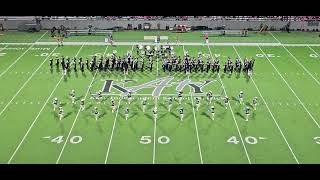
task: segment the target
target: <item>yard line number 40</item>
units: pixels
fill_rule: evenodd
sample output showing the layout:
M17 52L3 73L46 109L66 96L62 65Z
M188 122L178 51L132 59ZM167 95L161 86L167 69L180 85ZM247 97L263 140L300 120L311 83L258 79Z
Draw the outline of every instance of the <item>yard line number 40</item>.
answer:
M257 138L252 136L248 136L244 138L244 141L248 144L249 144L253 145L258 143L260 141L258 140L263 140L267 138L263 137L259 137ZM238 138L235 136L233 136L231 137L227 140L228 143L233 144L239 144L240 141L236 139Z
M51 142L54 143L60 144L61 143L64 141L64 136L60 135L61 136L54 137L46 136L48 137L44 137L42 138L50 139ZM82 142L82 137L80 136L72 136L71 138L70 136L69 142L72 144L77 144L81 142Z

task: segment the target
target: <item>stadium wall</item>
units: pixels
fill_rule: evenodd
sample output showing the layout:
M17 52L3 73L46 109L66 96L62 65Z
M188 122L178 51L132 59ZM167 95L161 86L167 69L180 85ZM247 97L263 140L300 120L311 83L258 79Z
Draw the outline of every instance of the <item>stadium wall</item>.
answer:
M275 30L279 30L285 26L289 22L285 21L276 20L272 21L244 21L222 20L213 21L211 20L206 20L198 21L200 20L178 21L148 21L136 20L132 21L128 20L117 20L113 21L101 20L42 20L41 23L42 29L51 29L53 26L58 27L61 25L73 29L76 27L78 29L87 29L89 24L98 29L107 29L115 27L120 27L127 28L128 24L132 24L132 28L137 28L139 24L150 23L151 25L151 29L158 29L158 22L160 25L160 29L165 29L166 26L173 27L176 23L177 25L198 26L206 26L214 29L217 27L225 26L227 30L228 29L239 29L250 28L254 30L259 30L260 24L262 23L267 25ZM296 21L292 21L290 28L295 30L298 29L309 29L310 31L318 29L320 30L320 26L308 26L308 22ZM0 23L4 26L5 29L14 30L22 23L30 22L31 21L15 20L9 20L5 21L0 19Z

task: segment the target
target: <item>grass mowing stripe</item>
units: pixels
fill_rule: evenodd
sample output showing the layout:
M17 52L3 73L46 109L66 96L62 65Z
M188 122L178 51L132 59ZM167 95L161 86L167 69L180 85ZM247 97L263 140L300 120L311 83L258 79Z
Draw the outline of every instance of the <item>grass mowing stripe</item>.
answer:
M6 105L0 113L0 117L7 108L10 104L16 97L25 86L32 78L36 73L42 66L51 55L56 49L58 47L56 46L51 52L44 60L39 66L31 75L27 80L17 92L12 98Z
M155 160L156 146L156 134L157 120L158 119L154 118L154 126L153 141L153 164L155 164ZM157 56L156 60L157 66L156 79L157 79L159 74L158 71L158 61L159 63L158 58ZM155 97L155 106L157 109L158 111L158 97Z
M60 153L56 162L56 164L58 164L60 160L61 157L66 145L69 140L69 138L76 122L81 111L81 108L79 108L78 112L72 125L67 137L65 142ZM89 93L89 91L98 72L98 70L96 70L96 71L89 86L88 87L87 91L84 98L85 100L86 98Z
M193 99L191 88L192 87L189 87L190 89L189 95L187 96L190 96L193 110L193 115L195 124L196 132L198 147L200 158L201 164L203 164L202 152L201 149L200 140L199 136L197 123L195 113ZM182 45L184 53L185 54L186 50L185 52L185 48L184 45ZM190 80L189 76L188 74L188 79Z
M230 110L232 114L233 118L234 121L239 135L241 140L241 142L243 146L246 156L248 160L249 164L251 164L251 161L247 151L246 147L244 143L243 138L238 125L233 112L232 108L230 103L228 103ZM218 72L218 77L222 86L224 92L227 97L227 93L226 91L223 83L219 73ZM210 53L210 57L213 58L213 56L210 48L208 44L207 46L208 48Z
M61 78L60 79L51 93L44 104L40 110L38 114L32 123L24 136L13 153L8 162L8 164L10 164L13 158L17 152L27 136L31 130L38 119L43 110L51 98L51 97L61 82L64 77L65 76L61 76ZM83 47L83 44L79 49L75 56L76 57L78 56L81 51Z
M119 110L120 104L122 100L121 95L120 97L119 103L117 109L117 110L114 121L111 133L109 142L106 154L105 163L106 165L107 163L107 162L109 155L111 145L114 132L115 127L117 120L117 118Z
M56 163L57 164L58 164L65 148L71 134L76 122L81 111L81 107L80 107L73 123L66 139L65 143L63 145L62 150L61 150L57 160ZM88 87L87 91L85 95L84 100L85 100L89 93L96 76L99 70L97 69L95 73L89 86ZM105 55L106 52L108 48L108 46L107 46L103 55Z
M282 136L288 147L292 155L297 163L298 164L300 164L296 156L287 140L280 127L278 124L278 123L270 109L268 104L265 100L256 84L253 78L252 77L251 75L250 78L252 81L259 94L266 106L272 118L273 118L274 122ZM240 56L240 55L234 46L233 47L236 53L241 61L243 60Z
M158 119L154 118L154 132L153 137L154 135L153 142L153 164L155 164L155 159L156 145L156 134L157 120ZM158 110L157 106L158 104L158 97L155 97L155 106L157 109Z
M15 64L30 50L34 45L33 43L29 48L20 55L9 67L0 74L0 78Z
M291 87L281 74L271 61L266 55L264 51L262 50L260 46L258 46L260 50L266 58L276 71L278 74L286 84L291 91L295 96L306 111L312 119L319 129L320 127L320 125L318 123L309 111L305 106L303 103L292 88Z
M189 93L191 100L193 112L193 116L195 124L197 139L198 147L200 158L201 164L203 164L203 161L201 148L199 135L198 131L197 120L195 114L194 104L193 99L192 91L190 86L189 85L190 91ZM188 74L188 78L190 81L190 79Z
M156 131L157 123L157 119L154 119L154 132L153 137L154 135L153 142L153 164L155 164L155 160L156 146ZM159 61L158 56L156 59L157 66L156 79L158 79L159 73L158 63ZM158 111L158 97L155 97L155 106L157 109Z
M30 131L31 130L38 119L43 110L46 106L48 102L51 98L51 97L59 85L63 78L63 76L62 76L49 96L38 113L36 117L30 126L20 142L11 156L8 162L6 163L9 164L10 164L13 158L26 138Z

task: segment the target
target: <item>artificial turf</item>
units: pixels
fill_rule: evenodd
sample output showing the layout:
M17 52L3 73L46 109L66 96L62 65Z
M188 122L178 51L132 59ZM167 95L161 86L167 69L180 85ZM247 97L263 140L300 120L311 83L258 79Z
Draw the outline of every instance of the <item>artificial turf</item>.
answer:
M320 139L319 127L320 121L319 103L320 99L317 95L320 89L319 62L320 47L316 46L285 47L279 46L192 46L178 45L174 46L175 54L182 56L185 49L192 56L197 56L199 52L213 56L218 56L222 65L229 56L234 60L237 56L256 59L253 77L249 78L242 73L229 75L222 72L218 74L200 72L191 74L162 72L160 60L154 59L155 63L153 71L135 72L125 76L120 72L72 72L64 79L60 71L50 71L49 59L52 55L89 58L94 54L105 55L116 50L119 55L125 55L133 46L93 46L77 45L58 47L51 45L24 45L4 44L0 46L0 70L0 137L0 163L109 163L113 164L122 163L179 163L214 163L257 164L268 163L272 164L319 163ZM194 110L195 95L187 85L183 90L185 96L180 106L175 99L172 112L167 111L166 94L176 94L176 85L165 88L158 99L152 98L153 87L138 91L130 105L126 98L121 99L118 91L113 89L111 94L105 96L101 104L96 104L95 100L90 99L91 94L101 89L106 79L110 79L118 82L127 79L134 79L125 86L138 85L149 81L169 76L174 77L173 82L189 79L193 82L208 80L215 81L202 90L206 92L211 90L223 96L227 94L230 99L230 105L226 110L221 99L215 103L216 112L215 119L211 120L206 99L202 97L199 111ZM298 33L272 33L281 43L320 43L315 34ZM14 32L15 34L0 36L0 42L33 42L39 39L45 32L30 34ZM265 36L259 35L246 38L214 38L215 42L278 42L270 33ZM244 92L244 104L250 107L253 98L258 97L257 111L252 112L248 122L245 121L243 106L238 103L237 96L240 91ZM120 33L114 35L114 40L131 41L142 40L144 36L154 32L128 32L122 36ZM62 101L66 117L60 122L56 112L53 112L52 101L55 96ZM200 42L204 40L198 37L199 33L189 33L183 41ZM73 106L68 96L72 89L76 90L77 101ZM148 97L147 113L142 112L141 97ZM86 96L86 110L79 112L79 101ZM185 110L184 122L180 121L177 109L182 106ZM91 112L96 105L101 115L97 122ZM110 102L112 97L119 109L111 114ZM152 109L154 105L158 107L158 120L153 120ZM98 39L70 37L75 41L94 41ZM125 121L124 112L125 107L130 107L129 121ZM144 144L140 142L142 137L150 139L150 143ZM47 32L40 41L49 41ZM58 136L62 136L62 142L58 141ZM135 49L132 54L136 55Z

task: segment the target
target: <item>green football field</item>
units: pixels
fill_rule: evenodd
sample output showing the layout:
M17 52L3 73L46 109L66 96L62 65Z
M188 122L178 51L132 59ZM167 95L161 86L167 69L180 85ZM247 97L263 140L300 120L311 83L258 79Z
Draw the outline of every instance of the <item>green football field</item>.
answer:
M62 56L89 58L93 55L101 56L109 54L116 50L118 55L125 55L129 50L136 56L135 45L89 45L83 42L103 42L102 36L90 37L70 37L69 41L78 42L74 44L58 47L49 43L53 41L47 31L35 33L4 32L0 39L0 163L23 164L74 164L230 164L320 164L320 96L320 39L317 33L268 33L264 35L254 34L246 38L238 37L212 37L210 41L230 44L197 45L178 43L174 45L174 54L182 56L185 50L192 56L197 56L198 52L218 57L222 66L229 55L233 60L238 56L242 59L254 57L256 61L252 78L241 73L225 74L221 70L219 74L200 72L187 75L182 72L163 72L160 59L155 59L152 73L147 69L143 72L131 72L126 76L119 72L91 72L87 70L83 73L71 71L65 78L57 69L50 71L49 58L57 56ZM122 84L123 88L137 86L155 80L160 80L170 78L171 85L164 88L159 97L153 97L154 87L141 89L133 94L133 101L129 104L127 98L120 96L120 92L113 88L110 93L104 95L101 103L97 104L91 95L104 87L106 80L112 80L116 83L132 80ZM212 121L207 99L194 92L192 87L187 85L183 89L183 98L181 106L174 98L172 112L167 110L167 96L176 96L176 89L179 82L201 83L207 80L212 82L202 88L203 92L211 91L222 96L227 95L231 100L226 109L223 100L218 98L215 102L215 119ZM144 32L125 32L114 35L115 41L138 43L143 40ZM55 97L62 101L65 114L61 122L51 103ZM250 121L245 121L244 106L250 106L254 97L258 97L257 111L251 111ZM180 42L202 42L198 32L181 35ZM69 94L73 88L76 92L76 104L72 105ZM142 112L141 99L146 96L148 100L146 112ZM98 107L100 115L97 122L92 114L93 107ZM81 112L79 103L82 98L86 98L86 109ZM244 104L240 104L237 97L240 91L244 91ZM185 112L183 121L180 121L178 108L184 107ZM201 97L201 105L197 112L195 105L195 97ZM110 105L112 98L116 103L117 109L112 114ZM158 119L154 120L152 111L153 107L158 107ZM130 110L129 118L126 122L124 110L127 106ZM174 35L169 34L169 41L175 42ZM274 43L269 46L263 43ZM148 32L148 36L156 33ZM36 42L49 42L41 44Z

